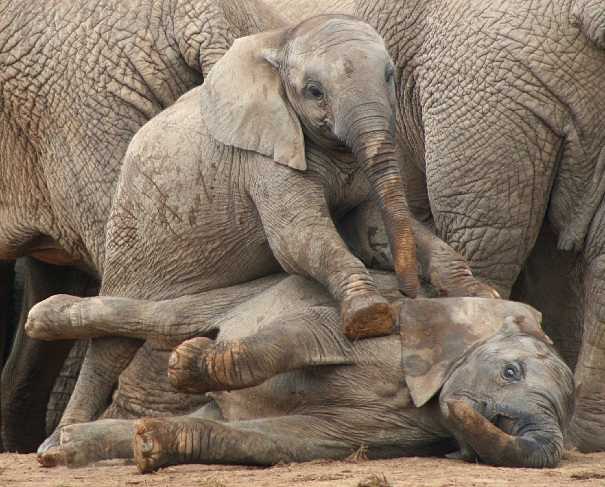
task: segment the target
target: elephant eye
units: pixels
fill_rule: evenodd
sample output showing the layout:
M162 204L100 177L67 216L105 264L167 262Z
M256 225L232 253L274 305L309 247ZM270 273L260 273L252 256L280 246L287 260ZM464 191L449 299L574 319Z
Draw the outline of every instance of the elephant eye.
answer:
M305 93L309 99L310 98L317 100L322 100L324 97L324 91L319 83L312 82L305 85Z
M385 70L385 79L387 83L391 82L393 79L395 71L394 67L392 64L388 64Z
M513 364L506 364L502 370L501 374L503 378L507 381L511 382L515 382L521 380L521 370L517 365Z

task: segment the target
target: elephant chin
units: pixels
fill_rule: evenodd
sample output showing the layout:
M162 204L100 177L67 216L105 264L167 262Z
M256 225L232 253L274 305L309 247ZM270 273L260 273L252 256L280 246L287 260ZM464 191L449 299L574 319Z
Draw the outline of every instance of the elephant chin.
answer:
M449 420L454 428L474 451L480 459L486 463L499 466L539 468L553 468L559 464L563 451L563 436L560 428L552 421L544 422L543 420L538 423L542 427L526 428L526 432L518 435L509 434L491 422L463 400L447 400L446 404L449 412Z

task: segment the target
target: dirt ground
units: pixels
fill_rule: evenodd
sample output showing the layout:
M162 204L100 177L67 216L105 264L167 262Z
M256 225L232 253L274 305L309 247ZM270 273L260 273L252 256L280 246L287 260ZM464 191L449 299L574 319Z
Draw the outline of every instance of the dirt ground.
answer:
M513 469L490 467L440 459L410 458L385 461L366 461L357 463L337 462L315 462L304 464L278 466L266 469L225 466L212 466L190 465L166 468L152 475L140 475L134 466L116 462L105 462L89 468L71 470L66 468L44 469L38 466L34 455L0 454L0 487L77 487L81 486L100 487L257 487L309 486L314 487L342 486L347 487L451 487L509 486L513 487L605 486L605 454L582 455L577 453L568 453L560 468L549 470Z

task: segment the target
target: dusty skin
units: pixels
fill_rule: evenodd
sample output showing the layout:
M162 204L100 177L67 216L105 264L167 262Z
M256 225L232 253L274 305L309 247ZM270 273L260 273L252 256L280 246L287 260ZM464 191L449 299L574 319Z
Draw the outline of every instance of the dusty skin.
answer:
M106 487L138 486L145 487L164 487L168 486L189 487L265 487L304 486L316 487L345 486L357 487L360 482L367 481L372 475L385 476L391 487L508 486L514 487L595 486L605 486L605 453L583 455L573 452L567 454L559 468L538 470L498 468L441 459L410 458L381 461L341 462L312 462L304 464L282 465L266 469L216 465L185 465L163 469L153 475L140 475L134 466L115 461L100 463L92 467L71 470L64 467L45 469L38 466L35 455L0 454L0 486L21 487L78 487L83 486ZM360 485L375 485L370 483Z

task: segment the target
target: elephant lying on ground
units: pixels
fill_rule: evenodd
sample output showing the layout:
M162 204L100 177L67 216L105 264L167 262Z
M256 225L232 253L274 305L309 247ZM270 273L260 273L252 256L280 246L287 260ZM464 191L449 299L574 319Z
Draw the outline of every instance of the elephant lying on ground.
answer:
M397 68L398 127L406 151L404 177L408 177L407 194L411 210L421 219L433 219L437 235L465 256L477 276L495 286L503 297L508 297L522 268L531 271L524 276L525 292L514 297L528 300L541 296L534 283L543 282L541 276L532 274L532 259L543 260L542 268L555 271L575 256L572 272L563 272L547 285L565 290L555 298L549 289L541 301L531 301L538 309L549 308L562 341L560 349L574 348L577 335L582 335L576 364L577 406L572 429L575 444L583 451L605 450L605 160L605 3L600 0L538 0L527 2L512 0L481 0L428 2L424 0L356 0L353 14L373 25L385 40ZM318 6L316 0L273 0L290 7L289 17ZM552 241L540 242L538 246L560 251L529 256L543 227L543 235L552 234ZM349 0L340 1L344 12L351 10ZM334 1L325 7L335 12ZM581 290L571 288L577 282Z
M399 311L398 332L390 336L351 342L342 334L337 305L321 286L302 277L278 275L231 288L210 291L206 297L184 298L153 303L124 298L102 297L83 299L58 296L34 307L27 331L38 338L68 338L119 335L163 343L198 334L178 347L169 360L169 377L174 386L194 393L208 392L210 402L192 416L135 420L104 420L65 427L61 433L61 447L41 458L43 465L62 463L75 466L109 458L134 458L142 473L178 463L231 463L261 465L307 461L320 458L342 459L362 449L369 458L388 458L409 455L441 454L459 449L456 457L509 466L546 467L557 465L563 450L563 433L573 412L573 374L552 347L539 326L540 314L527 305L500 300L473 298L400 299L394 274L373 272L381 293L394 299ZM209 319L207 304L220 296L221 301L237 304L221 317Z
M283 21L261 0L140 0L134 3L121 0L60 0L27 4L16 0L0 0L0 197L0 260L30 255L51 264L76 264L84 273L35 263L31 274L37 280L27 292L32 305L48 296L45 291L72 293L86 288L91 276L99 280L103 275L105 230L123 158L131 138L142 125L189 90L199 84L236 38L283 26ZM43 428L24 436L23 432L44 422L44 405L55 378L37 371L48 370L47 358L61 364L69 348L66 344L32 343L24 336L1 377L2 435L9 451L33 451L44 437ZM9 271L0 278L11 279Z

